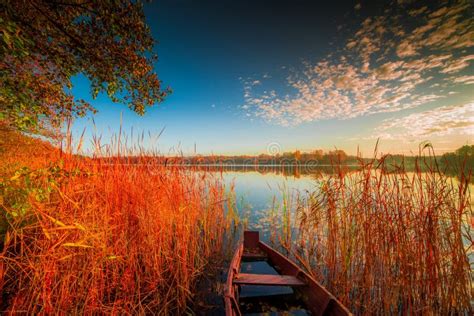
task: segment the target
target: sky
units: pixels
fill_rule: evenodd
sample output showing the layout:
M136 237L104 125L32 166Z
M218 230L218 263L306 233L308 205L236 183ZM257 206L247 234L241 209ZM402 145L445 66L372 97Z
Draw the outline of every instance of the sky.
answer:
M310 151L319 148L327 150L342 149L351 155L359 151L365 156L371 155L378 138L380 152L409 154L417 153L420 143L430 140L437 154L450 151L467 144L473 145L474 124L474 9L471 1L325 1L279 0L227 1L163 0L145 4L145 15L153 36L158 42L154 50L160 58L154 67L164 86L174 90L165 101L148 109L145 116L139 116L122 105L114 103L102 94L93 101L87 81L82 75L73 79L73 95L89 101L99 112L74 121L73 129L76 139L84 132L86 140L100 134L103 144L121 129L130 137L144 131L143 147L164 154L219 154L230 155L286 152L295 150ZM86 142L86 150L92 146Z

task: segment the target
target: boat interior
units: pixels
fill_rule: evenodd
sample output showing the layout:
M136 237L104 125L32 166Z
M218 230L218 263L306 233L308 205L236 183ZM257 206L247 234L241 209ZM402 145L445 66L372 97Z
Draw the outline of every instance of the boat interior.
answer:
M262 250L260 246L258 232L245 232L244 245L241 251L241 258L239 267L233 283L237 286L237 294L239 298L239 306L240 312L244 315L278 315L282 314L299 315L311 315L310 311L306 309L298 287L307 285L292 274L288 273L288 267L278 266L286 264L272 259L268 252Z
M239 276L247 276L247 279L239 278L242 283L239 284L239 306L240 310L243 315L278 315L282 314L299 315L311 315L310 311L306 309L300 293L296 288L299 284L291 285L291 281L280 280L280 274L277 267L273 266L266 256L262 256L258 258L246 257L244 252L242 259L239 274ZM268 276L270 275L275 276L272 284L251 284L254 283L262 283L266 280L258 280L258 277L262 275ZM272 282L271 278L267 283Z

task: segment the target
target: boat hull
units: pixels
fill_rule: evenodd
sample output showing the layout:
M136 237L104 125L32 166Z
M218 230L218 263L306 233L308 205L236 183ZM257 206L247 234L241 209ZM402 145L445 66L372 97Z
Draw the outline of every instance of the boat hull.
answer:
M307 309L313 315L351 315L349 310L318 282L289 259L259 239L259 233L256 231L245 231L243 241L238 247L230 264L226 284L224 297L226 314L228 316L241 315L239 304L239 287L243 285L276 286L290 286L299 293L305 304ZM265 260L277 270L280 276L274 275L248 274L240 273L240 267L242 260Z

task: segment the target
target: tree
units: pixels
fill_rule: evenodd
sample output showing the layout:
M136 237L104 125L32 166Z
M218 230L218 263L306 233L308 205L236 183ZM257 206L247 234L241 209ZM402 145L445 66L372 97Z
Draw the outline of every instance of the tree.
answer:
M314 157L314 159L318 160L322 160L324 153L325 152L321 149L317 149L313 151L312 154Z
M301 152L300 150L296 150L294 153L294 157L296 160L300 160L301 158Z
M6 120L13 127L22 130L37 131L48 125L59 125L64 118L76 115L83 116L89 111L95 111L87 102L73 98L72 91L71 77L82 73L91 81L91 91L94 98L101 92L105 92L115 102L123 102L138 114L143 115L147 107L161 101L169 93L169 89L162 90L161 83L153 69L153 62L158 58L152 51L154 42L149 29L145 22L142 4L138 1L127 0L101 1L73 0L50 1L46 0L5 0L0 3L0 119Z
M467 157L474 156L474 145L464 145L455 151L456 155L463 157Z
M333 151L329 151L328 156L332 158L330 159L339 163L345 162L348 156L347 155L343 150L339 150L337 149Z

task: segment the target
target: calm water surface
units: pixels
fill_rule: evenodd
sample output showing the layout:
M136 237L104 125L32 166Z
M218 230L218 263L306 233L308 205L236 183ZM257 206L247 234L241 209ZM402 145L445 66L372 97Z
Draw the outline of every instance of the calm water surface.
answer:
M294 206L294 198L298 193L303 194L310 192L318 191L322 177L327 177L327 174L317 172L310 174L272 172L244 171L226 171L221 173L223 180L228 188L233 187L236 196L237 206L240 214L248 223L248 228L261 231L266 238L270 230L276 228L270 226L267 219L273 209L281 209L284 198L284 195L287 202ZM474 185L470 185L470 193L474 192ZM453 179L455 186L458 180Z
M320 186L322 177L326 177L329 175L320 173L308 174L296 174L276 172L268 172L264 173L256 171L226 171L219 174L225 183L227 188L233 188L236 198L237 205L240 216L247 221L247 229L255 230L259 230L263 240L269 241L270 231L279 229L269 222L268 219L273 209L281 209L283 201L286 200L292 206L294 202L294 197L298 194L303 194L310 192L318 191ZM472 219L466 218L466 227L468 231L472 231ZM468 254L469 262L474 265L474 254L470 251ZM256 289L256 293L250 292L245 294L254 295L260 295L267 292ZM472 183L469 187L471 194L474 192L474 186ZM252 268L258 270L258 266L252 263ZM457 179L452 179L454 185L457 185ZM275 290L286 290L279 288ZM294 210L294 206L289 208ZM473 202L471 199L471 206ZM262 271L256 271L262 273Z
M267 239L270 230L271 228L267 220L273 209L281 208L284 198L289 203L293 203L295 197L298 193L313 192L318 190L319 185L319 181L315 175L297 175L299 176L270 173L262 173L255 171L248 171L244 172L240 171L228 171L221 174L228 189L232 187L235 193L237 205L240 216L246 220L248 225L248 229L261 231L263 239Z

